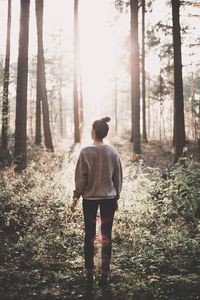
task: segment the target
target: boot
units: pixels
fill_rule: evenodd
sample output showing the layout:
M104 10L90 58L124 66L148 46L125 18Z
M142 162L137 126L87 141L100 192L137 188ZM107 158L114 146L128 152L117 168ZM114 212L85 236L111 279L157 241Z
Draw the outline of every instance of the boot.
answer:
M108 270L102 270L101 277L100 278L99 285L102 287L107 286L109 283L109 274Z
M94 280L94 276L93 269L87 269L87 274L86 272L87 280L87 287L88 289L92 289L93 288Z

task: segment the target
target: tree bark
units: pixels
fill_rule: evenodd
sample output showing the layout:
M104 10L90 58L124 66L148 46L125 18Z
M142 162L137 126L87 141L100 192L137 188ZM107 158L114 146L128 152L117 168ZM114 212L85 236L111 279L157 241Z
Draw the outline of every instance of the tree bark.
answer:
M65 136L64 135L63 117L63 102L61 88L62 90L62 74L60 74L61 78L60 76L60 83L59 81L60 85L59 100L59 111L60 127L59 129L61 137Z
M140 129L140 84L139 61L139 53L138 30L138 0L132 0L130 1L131 9L131 92L132 114L132 132L133 150L136 154L140 154L141 152Z
M79 74L80 90L80 132L84 131L83 130L84 122L83 105L83 93L82 82L82 78L80 70L80 63L79 66Z
M35 144L39 146L40 144L41 146L41 100L40 89L40 85L39 76L40 78L39 71L40 67L39 66L39 58L37 61L37 79L36 96L36 129L35 140Z
M27 121L27 90L28 68L28 54L29 32L29 18L30 0L21 0L20 21L19 43L18 60L17 84L16 101L16 110L15 133L15 147L14 151L15 161L18 166L14 170L19 171L26 167L26 161L27 157L26 152L27 140L27 131L26 127Z
M145 69L145 0L142 0L142 114L143 132L143 141L146 142L147 142L147 138L146 123L146 86Z
M78 62L79 58L78 51L78 0L74 0L74 77L73 88L74 108L74 141L75 143L79 143L80 141L80 125L79 106L78 87Z
M118 131L118 80L117 76L115 76L114 89L114 105L115 121L115 135L117 135Z
M41 100L42 98L40 84L40 68L39 63L40 65L40 61L37 57L37 75L36 98L36 121L35 126L36 124L35 139L35 144L39 146L40 145L41 145L42 136L41 131ZM39 40L38 43L39 45Z
M5 67L4 72L3 94L2 113L2 147L3 149L7 149L8 147L8 123L9 103L8 97L9 91L9 77L10 57L10 41L11 21L11 0L8 0L8 8L7 25L7 29L6 48Z
M43 0L36 0L35 5L36 3L36 19L37 25L38 47L37 68L37 108L38 116L39 118L40 108L40 101L42 104L43 120L44 134L45 144L46 148L52 151L53 151L53 146L50 127L49 116L49 109L47 97L46 83L45 70L45 61L44 57L43 40L43 9L44 5ZM39 129L39 123L38 125L38 131Z
M183 154L183 149L185 145L185 134L184 111L184 107L183 90L182 67L181 45L180 22L179 10L180 6L180 0L172 0L172 9L173 31L173 36L174 58L174 139L173 137L175 148L175 156L174 160L177 161L179 157Z

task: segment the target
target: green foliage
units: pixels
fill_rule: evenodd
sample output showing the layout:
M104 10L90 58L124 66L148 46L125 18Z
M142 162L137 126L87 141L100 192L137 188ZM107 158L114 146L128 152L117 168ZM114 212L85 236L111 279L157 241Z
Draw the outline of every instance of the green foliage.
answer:
M167 180L161 179L157 180L150 188L150 195L148 199L148 207L140 214L134 216L134 219L128 210L121 216L117 229L117 240L123 231L123 237L126 231L124 250L127 255L124 259L118 262L122 264L122 268L133 271L144 285L143 288L154 299L193 299L194 295L198 295L200 290L198 284L200 273L200 237L199 233L200 227L200 165L192 161L186 161L185 165L181 164L177 164L171 172L170 176ZM134 291L138 296L138 289ZM126 220L126 222L121 223L121 220ZM122 244L123 239L119 240Z
M140 162L135 164L125 159L124 174L125 179L123 195L119 210L116 214L113 231L113 259L111 269L111 283L108 289L102 290L95 284L93 293L88 292L85 286L85 280L83 254L83 222L80 204L74 215L70 215L67 206L70 196L70 191L63 182L63 178L67 181L67 185L71 185L70 178L74 170L73 154L68 157L57 157L51 153L41 154L39 150L29 151L30 165L21 175L15 173L12 167L7 169L1 174L0 219L1 243L0 253L2 262L0 269L0 299L136 299L194 299L199 294L200 262L199 238L200 230L200 165L192 161L185 161L185 164L177 164L170 173L169 178L165 180L160 177L158 171ZM97 242L97 265L98 267L98 240ZM99 273L97 268L96 276L98 279ZM131 205L126 204L132 201ZM127 157L127 153L122 154Z
M127 13L128 12L128 8L130 4L130 1L126 0L115 0L114 2L115 8L121 13L125 13L123 12Z
M27 169L20 175L15 173L13 168L7 168L1 175L0 212L1 247L0 252L2 263L0 270L0 279L1 283L0 298L13 299L13 295L23 298L28 299L39 294L48 298L48 295L55 297L60 295L58 288L50 284L54 276L56 282L61 280L63 285L66 281L70 282L73 272L73 268L76 269L76 261L80 260L80 253L82 253L82 237L77 238L77 231L83 223L76 224L76 219L71 219L66 206L68 197L65 193L65 189L58 181L56 177L62 163L62 158L55 157L52 153L46 153L38 162L38 158L41 154L36 151L28 154L34 158ZM27 285L24 288L26 296L21 295L24 279ZM67 269L71 269L71 274L65 274ZM77 217L80 221L80 214L77 214ZM6 289L9 285L9 291Z

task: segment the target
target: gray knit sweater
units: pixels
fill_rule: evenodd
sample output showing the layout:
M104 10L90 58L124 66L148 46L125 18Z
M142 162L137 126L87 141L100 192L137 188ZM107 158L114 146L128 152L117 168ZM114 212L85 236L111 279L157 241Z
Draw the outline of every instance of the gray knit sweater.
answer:
M113 146L106 144L102 144L100 145L93 145L86 147L81 150L75 171L75 184L74 197L78 198L81 196L85 199L108 199L116 197L119 198L122 186L122 169L119 155L117 151Z

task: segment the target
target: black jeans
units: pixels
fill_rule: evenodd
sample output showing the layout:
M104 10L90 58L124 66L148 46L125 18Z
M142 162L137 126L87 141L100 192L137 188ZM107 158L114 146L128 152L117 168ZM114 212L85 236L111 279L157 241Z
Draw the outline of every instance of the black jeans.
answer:
M85 227L85 240L84 245L85 261L85 265L86 269L90 269L94 267L94 242L96 234L96 220L98 207L100 206L100 210L101 232L102 256L102 264L101 266L102 270L109 270L110 266L111 253L112 249L112 231L113 219L116 208L116 199L115 198L111 199L89 200L83 199L83 208Z

